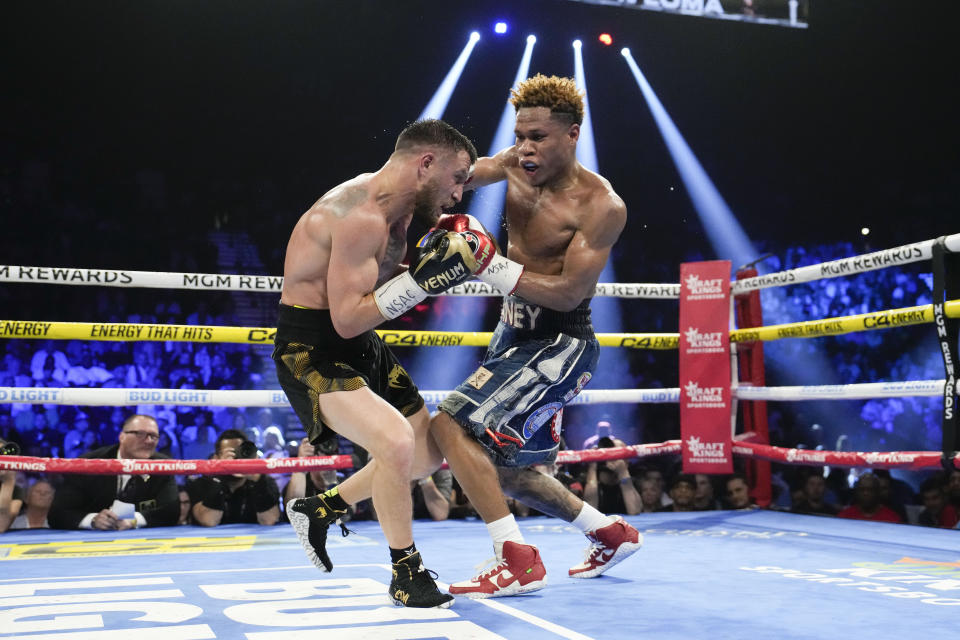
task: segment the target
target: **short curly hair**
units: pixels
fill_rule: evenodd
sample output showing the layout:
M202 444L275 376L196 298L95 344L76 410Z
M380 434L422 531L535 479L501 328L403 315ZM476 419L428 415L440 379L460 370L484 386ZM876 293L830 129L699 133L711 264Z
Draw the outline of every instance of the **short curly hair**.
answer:
M570 78L538 74L519 83L515 89L511 89L511 97L510 101L516 110L527 107L546 107L550 109L552 117L558 117L572 123L581 124L584 116L584 95L582 91L578 90L574 79Z

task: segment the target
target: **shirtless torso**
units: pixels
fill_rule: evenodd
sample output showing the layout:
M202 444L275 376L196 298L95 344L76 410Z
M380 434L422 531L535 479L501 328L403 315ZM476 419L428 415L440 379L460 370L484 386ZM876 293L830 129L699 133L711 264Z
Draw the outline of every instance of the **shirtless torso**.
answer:
M505 220L508 232L507 258L524 265L524 274L515 292L526 299L559 311L569 310L591 296L611 250L626 223L626 207L607 180L578 163L575 156L576 137L572 137L565 126L550 117L549 108L522 108L517 115L516 144L491 157L479 159L471 186L477 187L503 180L507 181Z
M394 274L406 251L406 233L413 216L412 209L398 198L374 192L373 174L363 174L332 189L321 197L301 218L294 228L288 243L284 267L284 281L281 301L285 304L320 309L329 309L327 280L334 236L344 236L348 242L358 233L367 236L367 246L373 249L372 261L377 265L377 276L373 286L381 284Z

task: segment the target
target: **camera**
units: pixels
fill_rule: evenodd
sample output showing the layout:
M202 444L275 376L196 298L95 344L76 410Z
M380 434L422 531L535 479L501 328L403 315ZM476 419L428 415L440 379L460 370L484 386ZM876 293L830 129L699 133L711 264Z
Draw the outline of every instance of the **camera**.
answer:
M0 456L15 456L20 454L20 448L18 444L14 442L4 442L0 441L3 444L0 444Z
M257 445L251 441L244 441L236 448L234 454L236 459L253 459L259 457L259 451Z

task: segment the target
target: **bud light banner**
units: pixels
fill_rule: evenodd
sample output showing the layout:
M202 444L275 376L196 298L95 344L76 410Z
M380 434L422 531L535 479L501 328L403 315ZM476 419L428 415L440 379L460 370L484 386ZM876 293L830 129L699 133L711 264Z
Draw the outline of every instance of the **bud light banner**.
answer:
M711 261L681 264L679 371L680 379L680 412L683 466L683 473L729 473L733 471L731 445L731 419L729 329L730 323L730 261Z

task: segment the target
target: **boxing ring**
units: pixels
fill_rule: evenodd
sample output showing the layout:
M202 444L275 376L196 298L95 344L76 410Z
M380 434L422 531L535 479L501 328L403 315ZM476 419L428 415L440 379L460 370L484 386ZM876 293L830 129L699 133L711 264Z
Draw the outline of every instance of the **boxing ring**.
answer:
M459 599L451 610L415 610L390 606L385 593L390 576L385 545L376 522L351 522L356 534L327 540L335 571L323 575L306 561L292 528L227 525L209 529L186 526L111 532L31 530L0 535L0 638L247 638L261 640L316 637L371 638L722 638L901 637L916 630L918 620L947 627L960 607L960 532L758 510L642 514L625 518L645 535L644 549L600 578L574 581L564 571L581 558L585 543L579 531L558 520L540 517L519 520L525 539L539 548L548 572L549 588L526 596L478 601ZM0 320L0 338L271 343L271 328ZM287 406L282 392L161 389L97 389L0 387L0 402L85 405ZM262 460L122 461L0 456L0 468L42 473L249 473L349 467L350 456ZM279 291L280 279L266 277L45 268L0 266L0 281L189 289ZM855 452L785 449L769 445L759 424L754 432L731 435L735 455L758 461L850 467L921 469L960 468L956 450L916 451ZM929 323L960 317L960 299L945 303L764 327L743 323L729 335L738 350L768 340L825 336ZM733 365L730 386L741 410L751 402L922 396L956 399L953 368L944 379L806 387L753 387ZM444 522L414 521L414 534L427 566L439 572L441 586L474 573L474 564L489 555L489 537L482 521L470 519ZM743 297L764 288L851 274L935 258L933 240L864 255L733 282L734 295ZM380 331L386 342L399 346L485 346L489 333ZM594 450L560 452L560 463L678 454L680 440ZM679 402L681 388L584 390L573 402ZM597 294L629 298L677 298L680 284L598 284ZM680 334L600 334L601 345L609 347L676 349ZM480 283L459 286L452 295L499 295ZM960 234L942 239L941 250L960 252ZM446 391L423 391L428 403L440 402ZM762 462L753 470L762 494Z

